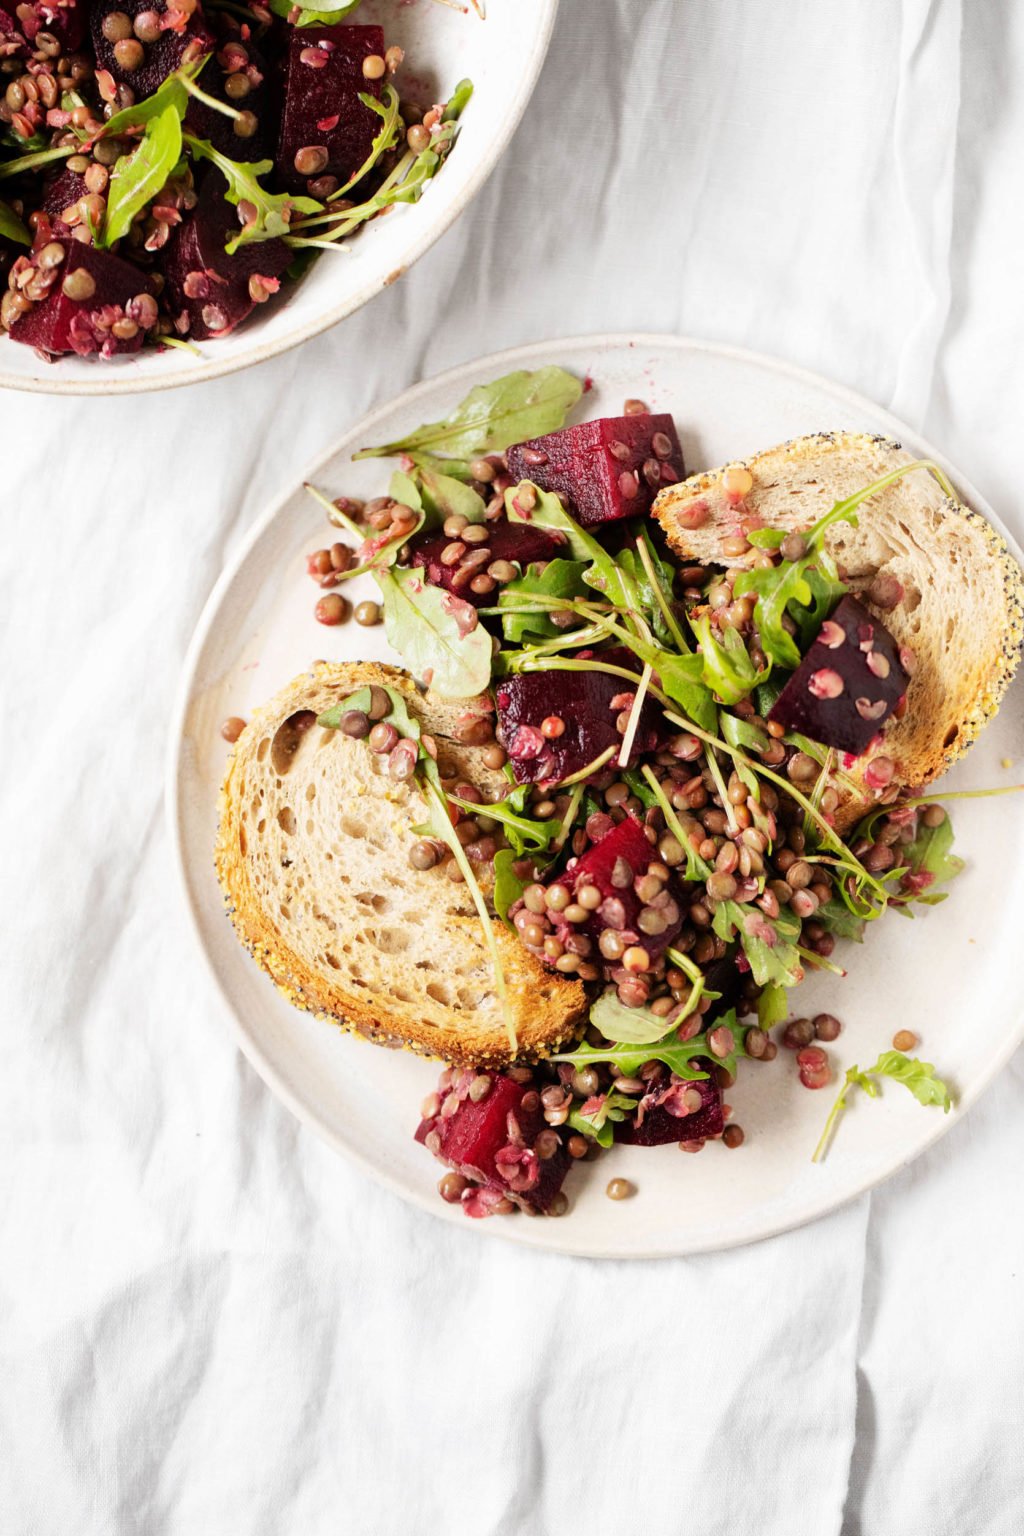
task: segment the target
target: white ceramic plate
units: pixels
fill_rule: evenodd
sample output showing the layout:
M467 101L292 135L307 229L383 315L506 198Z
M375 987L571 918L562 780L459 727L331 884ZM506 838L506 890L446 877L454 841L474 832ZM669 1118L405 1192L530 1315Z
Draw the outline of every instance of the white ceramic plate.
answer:
M31 348L0 340L0 387L54 394L124 394L164 389L213 379L259 363L335 325L397 279L438 239L475 196L503 153L527 105L548 48L558 0L487 0L484 20L467 0L364 0L352 22L383 24L388 42L405 48L409 75L420 81L424 95L439 101L464 77L474 81L474 95L463 116L457 148L417 205L398 205L387 217L374 221L339 254L324 252L299 284L289 285L286 295L223 339L200 344L201 357L176 349L101 362L71 356L47 365Z
M1024 1031L1017 981L1005 958L1017 951L1024 904L1024 803L1014 796L957 805L957 847L969 862L950 900L909 922L894 914L875 926L866 944L837 946L849 977L816 976L799 989L801 1012L835 1011L846 1026L831 1054L837 1069L873 1061L899 1027L921 1036L921 1051L957 1089L959 1108L951 1115L920 1107L901 1086L890 1083L879 1101L855 1100L824 1165L809 1161L835 1092L802 1089L788 1051L768 1066L746 1068L728 1097L748 1139L739 1152L712 1143L694 1158L674 1148L623 1148L572 1171L567 1184L572 1210L565 1219L492 1218L474 1224L483 1234L577 1254L624 1257L675 1255L722 1248L774 1234L826 1213L905 1165L957 1121L1003 1065ZM227 752L217 727L229 713L243 716L314 659L389 658L381 630L325 629L312 617L317 592L304 570L304 553L324 543L328 526L299 483L257 525L209 599L187 660L169 774L169 808L188 904L211 971L233 1015L242 1048L269 1085L305 1123L393 1188L447 1220L468 1220L435 1194L440 1167L412 1138L419 1103L436 1081L435 1065L369 1045L289 1008L239 945L223 912L211 864L217 794ZM486 358L424 383L366 417L304 476L331 494L375 495L386 486L387 465L349 462L358 447L399 437L420 422L441 417L470 387L513 369L557 362L594 382L581 405L588 415L616 414L629 395L676 415L689 468L715 465L800 433L823 428L869 429L894 434L920 456L941 456L870 402L806 373L748 353L663 337L604 337L538 345ZM950 788L998 785L1019 780L1024 741L1020 681L977 747L946 781ZM639 1193L627 1202L610 1203L603 1191L613 1173L635 1180ZM977 493L946 465L965 497L1001 526Z

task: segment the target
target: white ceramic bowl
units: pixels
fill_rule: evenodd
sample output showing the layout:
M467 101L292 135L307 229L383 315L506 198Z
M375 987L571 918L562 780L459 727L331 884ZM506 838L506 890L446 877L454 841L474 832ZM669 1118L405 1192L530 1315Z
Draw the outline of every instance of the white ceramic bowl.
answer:
M379 629L320 627L303 556L324 540L324 513L300 488L306 478L332 495L372 496L386 484L390 464L349 457L362 446L390 440L446 413L473 386L514 369L558 363L593 381L575 419L616 413L629 395L675 415L690 468L741 458L774 442L822 428L869 430L898 436L918 456L940 459L935 450L876 405L815 376L751 353L669 337L614 336L545 343L474 361L420 385L357 423L254 527L211 595L186 662L169 766L168 805L180 876L203 951L236 1026L240 1046L273 1091L312 1129L379 1179L440 1217L466 1226L465 1216L436 1196L440 1166L412 1139L419 1104L436 1083L437 1066L404 1053L380 1050L290 1007L248 957L227 921L212 865L218 790L228 752L217 725L230 714L244 715L315 658L396 660ZM899 1027L919 1033L922 1052L955 1087L959 1108L951 1115L920 1107L904 1089L889 1083L881 1100L854 1099L825 1164L809 1160L836 1090L812 1094L800 1087L791 1057L742 1072L730 1099L748 1140L740 1154L713 1143L698 1157L681 1157L676 1148L621 1147L597 1164L574 1170L567 1186L573 1210L562 1222L509 1217L469 1223L480 1234L588 1256L638 1257L710 1251L774 1234L824 1214L903 1167L960 1119L1021 1041L1024 1018L1014 966L1024 912L1024 796L959 802L954 809L958 851L968 862L947 903L922 911L912 923L892 915L862 945L841 944L835 957L850 969L845 981L821 973L800 986L796 1007L802 1012L835 1011L846 1027L830 1053L836 1071L872 1062ZM950 790L1018 782L1024 754L1023 676L1018 678L997 719L942 785ZM612 1204L602 1192L613 1172L637 1184L637 1198ZM946 463L966 499L1001 526L978 493ZM354 601L378 595L369 576L350 593Z
M409 66L433 100L443 99L463 77L474 81L474 95L463 116L458 145L418 204L398 206L384 218L373 222L341 253L323 253L306 276L264 314L256 314L226 338L200 344L200 356L176 349L103 362L71 356L46 364L31 348L0 339L0 387L60 395L115 395L157 390L209 380L257 364L300 343L341 321L398 278L438 239L475 196L505 150L532 93L549 44L558 0L487 0L484 19L467 0L365 0L351 21L382 23L388 40L405 48Z

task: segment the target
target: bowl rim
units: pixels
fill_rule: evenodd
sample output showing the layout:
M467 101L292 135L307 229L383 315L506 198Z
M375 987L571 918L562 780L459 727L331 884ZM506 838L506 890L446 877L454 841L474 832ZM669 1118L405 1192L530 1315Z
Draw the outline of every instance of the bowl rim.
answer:
M915 429L865 395L812 369L748 348L675 334L639 331L580 334L514 346L464 361L379 402L357 419L273 496L231 554L208 596L183 659L167 745L164 797L174 877L205 972L224 1006L229 1029L247 1061L282 1104L323 1143L404 1202L465 1232L461 1210L412 1188L342 1135L295 1092L246 1029L207 949L202 922L186 864L182 812L182 781L187 718L197 669L224 595L252 550L304 480L309 480L349 442L374 430L374 423L457 381L469 382L482 367L504 370L553 362L570 349L624 347L692 350L758 366L784 378L825 388L829 393L881 421L894 439L913 443L949 475L960 497L979 511L1001 535L1014 558L1024 566L1022 545L974 484ZM866 1171L826 1207L767 1214L749 1230L672 1245L643 1246L625 1256L618 1248L595 1245L540 1241L536 1222L485 1222L473 1224L482 1237L566 1258L613 1260L675 1259L733 1250L792 1232L830 1216L901 1173L964 1120L1024 1040L1024 1006L1008 1023L1001 1047L989 1057L982 1072L958 1095L956 1116L936 1116L928 1135L880 1172Z
M399 279L440 239L474 200L504 154L529 104L550 46L559 0L534 0L540 9L534 42L502 129L490 142L459 195L444 212L413 239L401 259L401 265L390 272L371 275L348 299L272 341L259 343L243 354L210 363L191 363L179 370L143 378L109 371L92 378L53 378L12 374L0 369L0 389L50 396L81 397L123 396L150 393L218 380L256 366L290 350L339 324ZM56 374L60 364L47 365Z

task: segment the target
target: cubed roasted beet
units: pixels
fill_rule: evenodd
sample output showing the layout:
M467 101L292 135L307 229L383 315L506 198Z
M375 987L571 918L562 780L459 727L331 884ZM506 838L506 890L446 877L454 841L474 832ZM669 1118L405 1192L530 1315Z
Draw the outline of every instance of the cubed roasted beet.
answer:
M190 98L185 118L185 127L198 137L206 140L227 157L239 162L253 162L272 155L276 136L276 76L253 41L244 41L224 28L222 12L210 19L217 30L217 52L202 72L201 85L205 93L235 110L246 113L243 123L226 116L195 97ZM255 132L250 132L251 118L255 118ZM229 79L234 82L230 93L226 85Z
M304 150L325 149L327 158L318 163L315 174L336 176L343 184L366 160L382 119L358 99L362 93L381 99L382 80L365 78L362 65L367 56L384 54L384 35L381 27L338 25L291 29L284 75L284 102L275 163L279 181L288 191L304 193L311 170L297 168L296 157Z
M770 710L769 719L855 758L867 750L905 694L908 678L897 643L887 628L854 597L846 595L821 627L816 638Z
M80 199L88 194L84 175L64 166L45 188L40 206L42 211L48 213L56 221L60 221L63 228L68 228L61 219L61 215L70 210Z
M596 886L604 900L580 929L596 940L605 928L615 928L628 944L645 948L650 955L656 956L672 943L682 927L683 918L678 889L671 880L665 888L665 898L659 909L667 926L657 935L641 933L637 921L645 904L636 893L634 882L642 877L657 857L657 849L648 841L643 827L633 816L627 816L577 860L571 863L559 883L571 883L574 893L587 885ZM555 923L556 936L563 937L556 914L548 914Z
M539 1212L548 1212L564 1181L572 1160L560 1138L556 1145L545 1121L537 1090L503 1075L490 1075L490 1090L476 1102L468 1092L478 1074L470 1070L443 1074L439 1100L444 1109L449 1099L457 1101L453 1113L435 1115L421 1121L414 1138L428 1147L434 1155L486 1191L492 1191ZM487 1214L486 1203L466 1203L470 1215ZM539 1136L551 1144L541 1148L551 1155L541 1157L535 1149Z
M724 1119L721 1089L713 1077L701 1080L683 1083L677 1080L664 1092L663 1102L645 1108L639 1124L632 1118L615 1125L616 1142L641 1146L654 1146L672 1143L701 1141L722 1135ZM681 1096L681 1090L697 1090L702 1100L701 1108L681 1116L671 1112Z
M138 102L153 94L168 75L184 63L197 59L214 47L215 38L199 6L188 16L163 0L94 0L90 16L90 30L96 58L97 71L107 70L117 84L128 85ZM155 11L167 24L155 42L140 44L142 55L139 66L129 69L119 63L115 48L120 46L107 40L103 32L103 22L114 12L123 13L133 21L143 11Z
M486 563L501 560L517 563L524 569L532 562L549 561L565 553L560 537L545 530L521 524L511 524L504 517L489 525L490 537L487 546L473 545L466 548L466 554L475 557L464 570L460 562L445 565L440 557L453 542L446 534L428 534L414 541L412 565L425 569L428 582L454 592L477 606L495 603L495 593L475 594L470 587L471 578L486 569ZM482 562L478 555L484 547L489 551L489 562Z
M629 709L636 689L627 679L608 673L551 670L540 673L526 673L504 678L497 685L495 693L500 731L517 783L558 782L586 767L611 746L621 745L623 739L617 728L618 717ZM643 705L629 761L655 749L659 738L659 710L649 699ZM629 653L617 649L589 657L639 673L639 666ZM548 719L559 719L565 727L560 735L546 737L540 728Z
M684 478L683 454L672 416L665 414L641 414L612 418L604 418L575 425L509 448L507 456L510 473L516 480L530 479L542 489L562 495L580 526L589 527L648 512L660 488Z
M237 211L224 197L225 183L218 170L211 170L204 180L196 208L174 232L161 254L160 264L165 277L168 302L178 333L194 340L226 335L256 307L249 287L252 277L265 277L273 290L291 261L291 249L280 239L246 243L230 256L224 246L239 230Z
M11 327L11 339L54 355L72 352L82 356L97 354L106 357L138 351L158 316L150 279L133 265L108 252L68 239L60 240L66 254L63 263L55 269L53 285L46 297ZM87 289L91 278L93 292L77 300L63 292L68 279L79 272L85 275L70 286ZM122 334L113 333L116 324Z

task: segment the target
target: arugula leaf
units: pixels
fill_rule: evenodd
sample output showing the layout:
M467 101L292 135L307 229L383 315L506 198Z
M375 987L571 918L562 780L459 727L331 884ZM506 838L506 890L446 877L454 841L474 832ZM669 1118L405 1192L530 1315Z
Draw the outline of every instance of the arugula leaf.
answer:
M19 244L31 245L31 235L22 221L6 203L0 200L0 237Z
M614 1124L622 1122L636 1109L637 1099L612 1089L600 1096L598 1106L591 1113L584 1113L582 1108L571 1111L568 1122L571 1128L589 1137L607 1150L614 1142Z
M838 938L844 938L863 943L865 920L851 912L842 900L832 896L826 902L821 904L814 915L815 919L829 932Z
M469 523L480 524L486 522L486 506L479 494L460 480L422 464L416 464L412 472L413 477L421 492L424 507L440 522L453 515L462 515Z
M779 982L769 982L762 990L757 1003L758 1024L761 1029L767 1031L784 1019L788 1011L788 1000L785 986Z
M664 1018L655 1016L648 1007L628 1007L620 1001L615 987L609 987L593 1004L590 1011L590 1021L607 1040L624 1044L642 1045L655 1043L666 1038L666 1022Z
M323 205L308 197L270 193L261 186L257 178L273 171L273 163L270 159L242 164L232 161L207 141L185 132L184 142L193 155L214 164L227 182L226 200L236 207L243 201L248 202L257 211L255 219L240 229L238 234L226 243L226 254L234 254L241 245L282 237L289 233L291 212L308 213L321 212Z
M785 908L774 921L758 910L730 900L717 905L713 921L713 929L717 936L728 942L736 935L749 962L754 979L760 987L775 983L787 988L796 985L804 977L796 942L802 925L796 915ZM777 936L773 945L756 931L767 927Z
M916 897L917 901L931 905L943 901L948 893L936 891L935 887L947 883L964 869L964 860L951 852L954 838L952 822L948 813L938 827L930 827L919 817L914 841L900 850L900 858L908 867L911 875L926 875L932 877L927 889Z
M718 716L722 736L730 746L745 748L759 754L767 746L769 739L768 734L763 728L740 716L724 711Z
M665 646L685 650L679 625L672 616L674 569L657 554L646 528L641 528L637 549L625 548L617 555L617 562L627 573L657 639ZM642 555L639 546L644 546Z
M373 570L384 601L385 634L390 644L399 652L414 675L421 677L430 671L432 689L442 697L461 698L482 694L491 679L492 642L488 631L476 621L473 628L462 633L457 615L465 608L477 619L470 606L438 587L427 583L418 569L397 567L392 570Z
M758 671L754 666L745 642L737 629L730 627L722 630L720 640L713 629L710 613L691 618L691 626L701 646L703 682L723 704L732 705L747 697L769 675L770 667Z
M509 612L501 614L504 640L521 644L527 636L554 638L566 633L554 624L547 613L514 612L515 607L529 599L539 599L542 603L545 598L570 599L580 596L584 592L583 575L585 562L558 558L548 563L540 571L537 564L531 564L521 576L501 588L498 601L499 608L508 608Z
M181 117L176 105L168 105L146 122L144 137L133 152L118 159L110 179L105 212L97 244L109 248L128 233L135 217L159 194L181 157L182 147Z
M964 860L950 852L954 839L952 820L948 813L937 827L929 827L922 817L918 817L914 839L910 844L898 846L899 867L887 872L882 879L891 896L923 905L937 905L946 899L948 892L937 889L957 876L964 867ZM878 807L859 824L850 841L863 838L875 842L875 830L896 807ZM901 883L905 875L919 878L907 891Z
M485 805L480 805L465 801L453 793L447 793L449 801L471 814L475 811L502 824L518 858L528 852L543 851L548 848L559 825L557 820L542 821L521 816L509 803L514 797L510 796L505 800Z
M359 101L382 118L382 125L375 135L365 160L352 174L328 199L329 203L339 200L365 177L384 154L396 146L403 127L400 112L400 99L397 90L389 83L385 83L380 102L369 93L359 93ZM298 25L309 25L314 23L301 20ZM312 11L311 16L321 14Z
M852 1086L860 1086L872 1099L879 1095L878 1078L886 1077L903 1084L924 1107L936 1106L948 1113L954 1101L947 1085L937 1076L933 1065L895 1050L889 1050L881 1054L873 1066L862 1072L855 1064L848 1069L838 1096L827 1118L823 1132L812 1158L814 1162L823 1161L832 1140L839 1117L847 1106L847 1097Z
M211 55L207 54L192 63L180 67L165 78L155 92L134 104L119 111L105 122L100 133L96 135L97 140L115 138L146 125L169 108L173 108L182 120L185 115L189 100L184 80L193 81L199 76Z
M949 495L953 493L943 472L929 461L913 461L890 472L836 504L804 534L806 553L796 561L784 560L768 569L745 570L736 579L734 590L737 597L752 592L756 597L754 620L767 661L792 670L800 663L801 651L782 624L788 612L806 646L837 599L847 590L839 579L836 565L825 549L825 532L840 521L857 527L856 509L865 501L915 469L925 468L932 472ZM750 532L749 543L761 549L778 549L784 536L782 529L763 529Z
M385 685L380 685L388 696L391 707L385 719L394 725L402 736L418 741L421 737L420 721L410 713L406 700L398 691ZM368 686L355 692L319 716L317 722L323 728L335 729L340 727L342 716L349 711L358 710L368 714L372 703L372 689Z
M513 867L520 857L511 849L503 849L496 854L493 861L494 873L494 882L492 898L496 913L508 927L514 931L514 926L508 915L511 907L519 900L528 882L520 879Z
M581 382L561 368L550 366L532 372L516 371L490 383L476 386L445 419L424 425L401 439L360 451L356 458L427 452L471 459L486 453L499 452L517 442L559 429L582 393Z
M708 1072L693 1064L695 1058L703 1056L735 1074L737 1059L747 1054L742 1043L743 1030L737 1024L734 1008L716 1019L712 1028L728 1027L733 1035L734 1049L725 1058L718 1057L709 1049L706 1031L684 1042L678 1040L676 1027L659 1040L649 1044L610 1043L606 1046L594 1046L584 1041L574 1052L552 1056L554 1062L571 1062L577 1069L602 1062L611 1065L623 1076L635 1076L647 1061L658 1060L684 1080L694 1081L708 1078Z
M304 28L316 25L333 25L353 12L360 4L362 0L337 0L337 4L331 4L329 0L317 0L316 7L306 5L300 0L267 0L268 7L274 14L287 20L291 20L294 8L302 13L292 24L299 28Z

